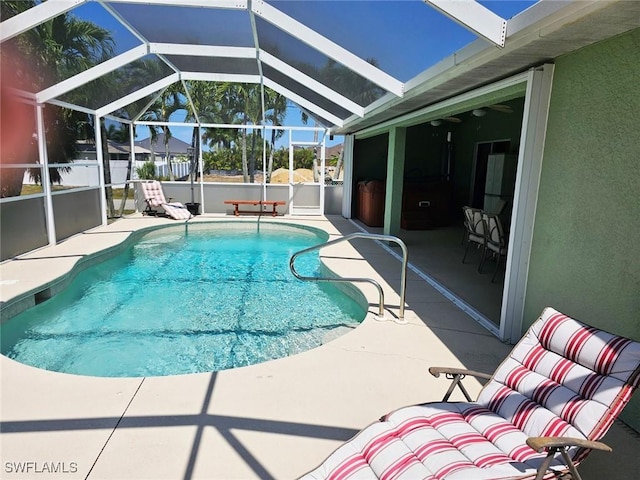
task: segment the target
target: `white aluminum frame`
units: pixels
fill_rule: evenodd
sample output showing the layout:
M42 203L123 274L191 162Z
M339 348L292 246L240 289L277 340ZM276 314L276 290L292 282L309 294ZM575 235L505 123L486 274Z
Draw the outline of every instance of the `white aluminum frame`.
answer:
M40 164L42 165L41 172L41 179L45 200L46 227L49 246L56 245L57 238L56 233L54 212L53 208L51 184L48 165L48 157L46 145L46 128L44 120L44 104L38 104L36 108L36 124L38 139L38 149Z
M318 33L272 6L261 0L254 0L251 4L251 11L258 16L331 58L344 65L365 78L399 97L404 95L404 84L391 76Z
M294 146L313 147L320 147L320 166L321 172L325 172L325 152L326 136L323 135L322 139L315 141L297 141L293 139L293 135L289 134L289 141L289 213L292 215L324 215L324 210L325 188L324 177L318 182L304 183L304 185L318 186L319 201L319 205L318 209L314 210L307 208L301 211L296 211L294 188L295 184L293 180L294 172Z
M404 96L405 84L281 11L263 0L181 0L109 0L114 3L122 3L217 9L248 10L252 24L255 47L227 47L149 42L124 19L104 0L95 0L139 39L143 44L101 64L37 93L37 101L41 103L52 101L65 93L148 54L155 54L178 73L182 80L195 80L254 83L266 85L261 66L262 61L297 81L310 86L319 94L331 101L341 105L357 117L363 117L372 107L364 108L260 49L255 28L256 15L352 70L397 97ZM422 0L427 4L497 45L503 46L508 22L473 0ZM185 73L179 72L163 55L219 56L233 58L256 58L259 74L255 76ZM0 31L0 42L11 38L55 17L88 2L90 0L57 0L42 3L3 22ZM338 129L346 123L306 100L300 98L280 85L276 90L309 111L335 123ZM96 110L99 116L104 116L129 103L149 94L149 85L123 99ZM89 111L78 106L77 110Z
M170 75L119 99L96 110L96 114L100 117L111 113L149 95L153 94L180 80L180 74L174 73Z
M248 7L248 0L178 0L180 1L172 0L107 0L111 3L125 3L134 4L176 6L206 8L237 9L246 10Z
M44 103L79 87L102 76L139 59L149 54L147 45L141 45L91 68L41 91L36 94L36 98L39 103Z
M59 15L65 13L86 2L88 0L58 0L43 2L15 16L4 21L0 25L0 43L18 35L38 25L54 18Z
M265 51L260 50L259 55L260 61L272 67L301 84L302 84L331 101L339 105L354 114L360 117L364 117L364 107L361 106L298 70Z
M422 0L425 2L469 30L471 30L487 40L500 47L504 47L507 30L507 21L502 18L474 0Z
M313 112L338 126L343 126L343 120L331 113L319 107L300 96L271 80L265 77L264 80L264 85L281 94L296 103L312 112Z
M149 45L149 53L165 55L190 56L216 57L235 58L239 58L256 59L256 50L252 47L238 47L185 44L178 44L151 42Z
M554 69L554 65L548 63L541 68L531 69L528 73L518 165L514 195L514 200L505 272L505 278L501 313L500 338L506 341L514 342L521 338L524 309L537 202L543 158Z

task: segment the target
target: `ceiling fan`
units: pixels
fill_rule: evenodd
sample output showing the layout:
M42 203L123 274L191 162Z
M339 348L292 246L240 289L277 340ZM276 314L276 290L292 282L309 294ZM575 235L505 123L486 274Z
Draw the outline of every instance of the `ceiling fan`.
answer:
M481 117L487 114L487 108L501 113L512 113L513 109L511 106L503 104L494 104L492 105L487 105L487 106L475 109L471 112L473 116ZM448 116L433 120L429 123L435 127L442 125L443 122L458 123L462 123L462 119L456 116Z
M438 119L437 119L430 121L430 124L435 127L442 125L443 122L457 123L461 123L463 121L459 118L454 116L447 116L449 117L445 117Z
M484 107L478 108L471 111L471 114L476 117L484 117L488 113L488 109L502 113L512 113L513 111L512 107L502 104L494 104L492 105L488 105Z
M513 108L511 106L503 104L495 104L493 105L488 105L487 108L503 113L511 113L513 112Z

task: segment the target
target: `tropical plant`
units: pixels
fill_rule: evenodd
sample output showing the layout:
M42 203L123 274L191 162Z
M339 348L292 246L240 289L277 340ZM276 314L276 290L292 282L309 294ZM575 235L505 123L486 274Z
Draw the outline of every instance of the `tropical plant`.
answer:
M156 174L155 163L151 161L146 161L142 166L137 168L136 172L139 178L145 180L151 180L156 179Z
M270 89L265 88L265 107L267 110L265 113L265 120L271 123L272 126L281 126L283 123L286 116L287 101L285 97L277 93ZM284 130L273 128L271 130L269 154L269 158L266 175L266 181L269 182L273 171L273 167L275 147L275 141L284 134Z
M129 134L127 126L123 124L116 125L112 123L106 127L106 133L107 139L111 140L118 143L123 143L127 142L129 138Z
M77 18L67 12L39 25L18 36L3 43L1 55L2 59L2 82L29 91L37 91L89 68L113 56L113 41L108 31L92 23ZM47 140L47 152L50 163L67 163L74 158L78 130L74 124L87 116L54 106L48 106L45 110L45 136ZM5 19L23 12L39 3L34 0L3 0L0 4L0 15ZM3 175L2 196L19 195L22 185L22 177L17 168L11 178ZM2 161L11 161L20 160L20 163L38 163L37 149L25 149L25 155L19 159L11 158L12 152L2 151ZM50 169L50 181L59 183L61 179L59 169ZM31 173L39 182L40 169L32 169ZM72 91L70 101L75 101Z
M153 105L142 116L142 120L151 120L159 122L168 122L173 114L187 107L185 97L181 83L174 83L164 90ZM164 137L165 159L167 162L169 170L169 177L171 181L175 180L175 176L173 170L169 153L169 142L172 136L169 126L165 124L160 127ZM153 144L153 137L151 143Z

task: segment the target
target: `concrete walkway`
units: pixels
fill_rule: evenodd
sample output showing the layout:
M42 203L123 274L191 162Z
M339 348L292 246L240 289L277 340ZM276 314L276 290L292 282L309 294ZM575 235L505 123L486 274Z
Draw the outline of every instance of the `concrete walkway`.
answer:
M292 357L238 369L184 376L110 379L54 373L19 364L5 357L0 358L1 388L1 478L170 479L294 478L315 467L343 441L385 413L400 406L440 399L448 386L447 381L431 378L426 369L433 365L464 367L491 372L510 350L411 272L408 277L406 326L390 320L398 314L400 264L375 243L359 240L357 250L347 242L322 250L323 261L339 275L374 277L384 287L388 321L376 321L377 294L369 284L361 288L370 302L370 313L359 328L321 347ZM24 302L32 301L34 291L52 294L62 285L57 279L93 252L117 245L137 229L176 222L168 219L134 216L74 237L54 247L46 248L0 265L3 302L31 291ZM639 472L637 455L626 455L622 452L607 455L596 453L580 468L584 478L628 478L624 472ZM356 230L356 225L339 217L279 218L260 221L293 222L323 228L334 238ZM633 434L616 425L612 438L637 453L638 443ZM473 395L479 391L481 384L470 378L466 384ZM200 216L195 222L232 218ZM370 258L376 258L377 272L368 264ZM234 221L257 221L241 218Z

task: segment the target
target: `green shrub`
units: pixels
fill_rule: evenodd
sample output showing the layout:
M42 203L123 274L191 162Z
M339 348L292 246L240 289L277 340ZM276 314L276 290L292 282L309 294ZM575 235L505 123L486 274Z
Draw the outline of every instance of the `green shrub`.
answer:
M155 170L155 165L152 161L146 161L141 167L135 168L139 179L150 180L156 179Z

